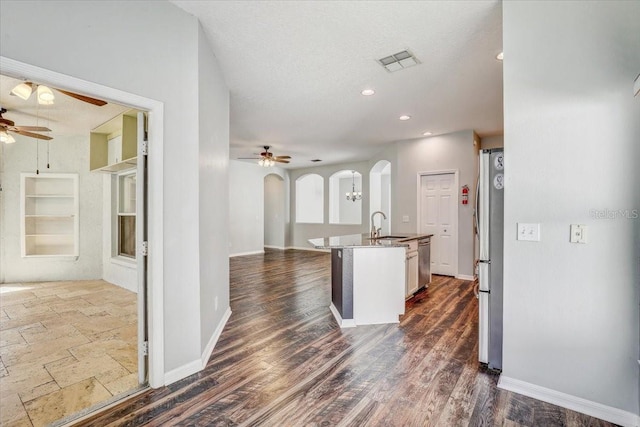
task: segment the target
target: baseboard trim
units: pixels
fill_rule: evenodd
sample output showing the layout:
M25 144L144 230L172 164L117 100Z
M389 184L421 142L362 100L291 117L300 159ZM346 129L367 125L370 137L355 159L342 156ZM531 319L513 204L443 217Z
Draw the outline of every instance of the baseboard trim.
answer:
M260 254L264 254L264 250L259 250L257 251L253 251L243 252L231 254L230 253L229 258L241 256L254 255Z
M274 249L281 250L285 250L286 248L282 246L266 245L264 245L264 248Z
M312 247L301 247L289 246L291 247L286 247L286 250L301 250L308 251L323 252L330 253L330 249L320 249Z
M343 319L337 309L332 302L329 307L336 320L341 328L347 328L356 327L356 324L354 319Z
M216 329L214 332L201 356L201 368L204 369L207 364L215 346L226 324L232 313L230 307L228 307Z
M461 274L456 276L456 279L471 281L474 281L476 276L464 275Z
M197 359L170 371L164 374L164 385L169 385L180 380L198 372L202 369L202 364L201 359Z
M501 375L498 384L498 388L510 391L530 397L565 408L572 410L610 422L627 427L639 427L640 423L640 417L636 414L571 395L512 378Z

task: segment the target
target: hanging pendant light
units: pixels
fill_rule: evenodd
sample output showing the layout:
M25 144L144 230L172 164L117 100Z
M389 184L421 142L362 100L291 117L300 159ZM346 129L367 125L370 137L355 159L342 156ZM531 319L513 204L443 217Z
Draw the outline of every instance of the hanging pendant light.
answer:
M354 202L357 200L361 200L362 198L362 192L360 191L356 191L355 188L355 171L352 171L352 191L346 193L346 199L351 201Z

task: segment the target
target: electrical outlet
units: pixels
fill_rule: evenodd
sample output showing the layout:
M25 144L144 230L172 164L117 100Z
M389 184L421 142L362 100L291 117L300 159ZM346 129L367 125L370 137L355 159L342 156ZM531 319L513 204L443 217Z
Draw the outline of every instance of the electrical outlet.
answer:
M587 244L587 226L583 224L570 224L570 243L576 243Z
M540 241L540 223L517 223L517 240L528 241Z
M214 303L214 311L217 311L218 309L218 296L215 296Z
M403 223L408 223L409 221L409 216L407 215L403 215L402 220Z

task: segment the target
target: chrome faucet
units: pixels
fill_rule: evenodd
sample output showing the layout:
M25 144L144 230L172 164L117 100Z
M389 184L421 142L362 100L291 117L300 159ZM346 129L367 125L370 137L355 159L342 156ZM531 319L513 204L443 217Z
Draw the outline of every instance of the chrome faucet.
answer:
M371 218L371 230L370 235L371 239L375 239L379 237L380 237L380 235L381 227L376 229L375 225L374 218L376 214L381 214L384 220L385 219L387 218L385 214L381 211L376 211L372 213Z

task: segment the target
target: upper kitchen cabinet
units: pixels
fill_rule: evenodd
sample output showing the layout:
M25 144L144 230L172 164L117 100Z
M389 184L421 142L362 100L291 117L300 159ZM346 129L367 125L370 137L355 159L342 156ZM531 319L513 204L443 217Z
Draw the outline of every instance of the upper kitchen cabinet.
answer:
M111 173L118 172L135 167L137 162L137 110L131 110L110 120L94 129L90 134L90 170Z

